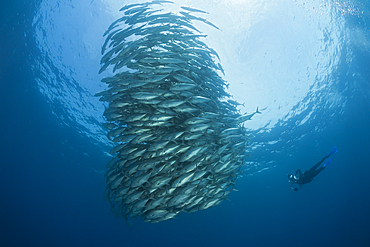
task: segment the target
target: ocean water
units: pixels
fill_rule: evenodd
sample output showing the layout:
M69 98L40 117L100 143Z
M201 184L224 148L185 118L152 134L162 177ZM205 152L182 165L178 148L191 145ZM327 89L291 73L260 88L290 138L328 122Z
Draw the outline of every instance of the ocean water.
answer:
M222 29L220 30L195 22L196 27L209 36L204 41L219 53L231 95L246 106L239 107L241 112L254 112L257 106L261 112L245 124L251 138L246 168L228 199L216 207L190 214L182 213L174 219L154 224L133 220L134 228L127 227L123 219L116 219L110 211L109 203L103 200L105 185L104 174L112 143L106 137L106 130L102 129L104 105L92 95L105 87L99 80L108 74L99 74L100 49L104 41L103 34L108 26L122 14L118 11L124 4L144 1L83 0L75 1L42 0L36 1L14 1L1 2L0 38L0 246L296 246L370 246L370 167L367 155L370 147L370 5L366 1L236 0L213 1L209 0L174 0L175 5L163 5L174 12L178 6L191 6L208 11L207 18ZM332 156L333 163L299 191L290 190L286 174L308 169L328 153L336 145L340 152Z

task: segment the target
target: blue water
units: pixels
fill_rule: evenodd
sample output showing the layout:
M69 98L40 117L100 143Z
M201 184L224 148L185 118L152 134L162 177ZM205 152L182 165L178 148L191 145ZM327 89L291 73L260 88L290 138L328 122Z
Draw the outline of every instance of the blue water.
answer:
M103 87L97 74L100 58L96 54L103 41L102 34L116 13L99 0L51 1L2 1L0 11L0 203L0 246L370 246L370 168L368 159L370 132L370 5L362 2L324 2L324 7L314 1L277 1L275 6L263 8L265 12L258 12L258 4L249 7L248 1L231 2L223 11L238 20L237 10L244 6L243 14L254 13L251 24L224 25L212 16L213 7L205 0L200 7L209 11L211 20L221 26L223 39L212 39L214 30L203 27L206 34L211 33L207 42L220 53L231 93L251 111L258 105L264 112L245 125L250 128L251 146L245 175L239 178L234 192L219 206L191 214L183 213L174 219L156 224L133 220L134 228L129 228L122 219L116 219L110 211L108 202L103 200L105 181L103 175L110 145L101 126L103 105L91 95ZM330 151L334 145L340 151L331 157L333 162L310 183L297 192L290 189L286 174L308 169ZM233 33L243 38L235 47L235 54L229 51L234 45L222 46ZM76 31L88 27L97 29L97 37ZM197 5L191 1L175 1L182 5ZM242 78L248 78L249 84L234 82ZM130 0L112 4L121 7ZM250 95L237 93L246 89ZM283 26L293 23L289 31Z

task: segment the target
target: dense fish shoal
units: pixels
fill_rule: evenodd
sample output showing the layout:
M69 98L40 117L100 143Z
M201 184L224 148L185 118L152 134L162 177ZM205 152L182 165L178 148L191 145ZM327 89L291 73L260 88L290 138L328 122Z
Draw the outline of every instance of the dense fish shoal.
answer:
M109 201L112 211L116 217L123 217L130 226L129 218L140 218L144 221L154 223L173 218L181 212L194 212L216 206L228 197L229 193L234 189L236 178L240 175L248 144L248 137L242 122L250 119L257 112L247 115L241 115L235 107L241 104L232 100L225 90L228 85L221 76L223 70L216 52L201 40L205 36L192 25L192 21L200 21L218 28L205 18L196 16L207 12L190 7L183 7L179 13L164 13L160 6L172 2L157 0L152 2L126 5L122 9L124 16L113 22L104 35L108 37L102 47L101 73L111 66L115 75L101 79L109 88L96 94L106 105L104 116L108 122L103 125L109 130L108 136L115 144L111 151L113 158L107 165L105 198Z

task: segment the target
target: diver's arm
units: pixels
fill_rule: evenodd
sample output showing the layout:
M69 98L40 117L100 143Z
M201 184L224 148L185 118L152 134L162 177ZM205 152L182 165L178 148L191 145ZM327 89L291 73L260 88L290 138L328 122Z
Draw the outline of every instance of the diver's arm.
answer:
M298 188L296 187L290 186L291 189L295 191L298 191Z
M298 169L295 174L296 176L298 172L300 178L302 175L302 173L300 169Z

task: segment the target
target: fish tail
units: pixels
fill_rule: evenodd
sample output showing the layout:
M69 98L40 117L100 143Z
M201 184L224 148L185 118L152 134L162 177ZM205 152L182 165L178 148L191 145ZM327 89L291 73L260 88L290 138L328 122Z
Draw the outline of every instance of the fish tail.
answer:
M256 113L257 113L261 114L262 113L258 111L258 107L257 106Z

